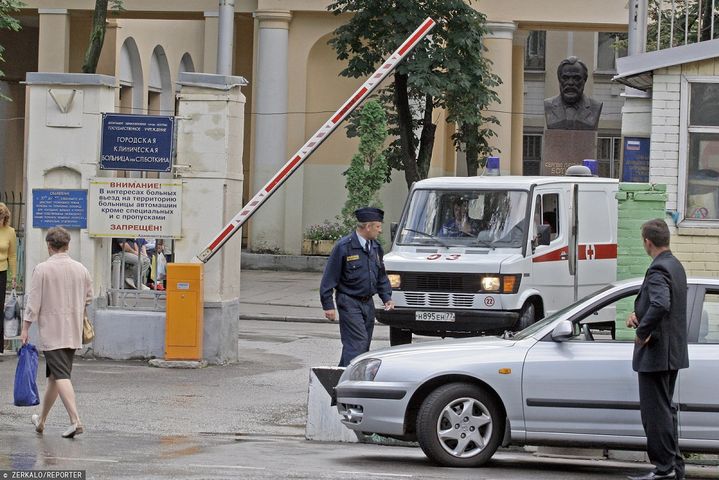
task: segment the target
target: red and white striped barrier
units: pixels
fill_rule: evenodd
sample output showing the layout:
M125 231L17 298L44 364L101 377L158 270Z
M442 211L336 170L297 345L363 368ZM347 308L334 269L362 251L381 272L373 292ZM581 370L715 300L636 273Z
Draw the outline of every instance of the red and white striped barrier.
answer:
M434 20L428 17L402 44L331 117L301 148L283 167L222 230L196 258L205 263L211 259L222 247L266 201L336 129L342 121L358 107L362 102L396 67L409 53L429 32L437 24Z

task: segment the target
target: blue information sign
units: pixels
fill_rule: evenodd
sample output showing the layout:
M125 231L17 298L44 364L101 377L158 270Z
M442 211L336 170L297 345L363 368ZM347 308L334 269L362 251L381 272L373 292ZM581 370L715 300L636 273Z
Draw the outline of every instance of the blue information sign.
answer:
M637 137L625 137L624 142L624 146L622 172L622 182L638 182L645 183L649 181L650 138Z
M169 116L103 114L102 141L101 145L100 168L106 170L132 170L166 172L171 171L174 130L174 117Z
M68 228L82 229L87 228L87 190L77 189L33 189L32 228L49 228L57 226Z

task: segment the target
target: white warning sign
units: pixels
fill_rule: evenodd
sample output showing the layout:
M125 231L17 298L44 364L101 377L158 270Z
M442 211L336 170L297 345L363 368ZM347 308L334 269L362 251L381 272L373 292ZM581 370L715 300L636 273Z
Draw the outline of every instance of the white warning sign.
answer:
M148 238L181 238L182 180L173 179L101 178L91 179L90 183L88 207L88 232L91 237Z

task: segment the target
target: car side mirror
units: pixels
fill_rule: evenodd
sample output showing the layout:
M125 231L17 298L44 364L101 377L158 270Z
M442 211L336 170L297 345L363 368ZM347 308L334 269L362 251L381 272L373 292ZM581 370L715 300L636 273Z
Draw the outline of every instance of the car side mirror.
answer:
M548 225L537 225L537 245L549 245L550 241L551 227Z
M571 339L574 335L574 328L572 322L568 320L561 320L555 327L552 331L551 336L552 340L556 342L562 342Z
M390 238L392 243L393 243L397 232L398 227L398 223L396 222L391 222L390 225Z

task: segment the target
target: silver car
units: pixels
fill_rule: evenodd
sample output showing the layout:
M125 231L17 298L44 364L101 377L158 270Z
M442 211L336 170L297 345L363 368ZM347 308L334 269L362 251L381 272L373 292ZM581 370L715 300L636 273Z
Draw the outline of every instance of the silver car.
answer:
M458 467L480 466L489 460L500 445L555 445L605 447L621 449L645 449L645 439L639 412L637 377L631 366L634 333L622 328L641 284L641 278L612 284L514 335L428 342L370 352L356 358L343 374L336 388L337 407L342 421L349 429L407 440L417 440L426 455L440 465ZM685 451L719 453L719 280L690 279L688 285L688 316L690 368L680 371L674 398L679 407L680 446Z

